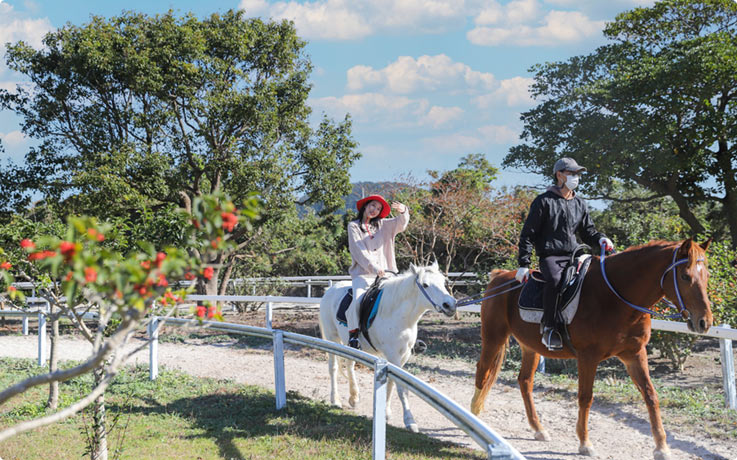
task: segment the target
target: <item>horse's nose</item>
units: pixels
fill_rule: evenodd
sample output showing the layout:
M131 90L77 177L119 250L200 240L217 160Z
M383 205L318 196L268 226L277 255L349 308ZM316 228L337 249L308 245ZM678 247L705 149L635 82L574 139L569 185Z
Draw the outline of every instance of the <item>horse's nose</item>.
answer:
M709 328L709 327L706 320L703 317L699 322L699 329L701 333L702 333L706 332Z

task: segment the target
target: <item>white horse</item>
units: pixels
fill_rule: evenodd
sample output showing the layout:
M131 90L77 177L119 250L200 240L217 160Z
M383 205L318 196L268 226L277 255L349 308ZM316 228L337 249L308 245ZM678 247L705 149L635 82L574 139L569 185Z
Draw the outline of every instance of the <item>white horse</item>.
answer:
M427 267L418 267L411 265L410 270L382 283L383 294L375 317L368 331L373 347L361 333L359 338L362 350L383 357L389 362L401 368L409 359L417 337L417 324L424 313L432 309L451 317L455 313L456 301L446 289L446 277L439 271L437 263ZM343 344L348 342L349 335L347 327L337 322L336 316L340 303L347 291L351 287L349 283L341 283L333 286L326 291L320 303L320 328L323 339ZM337 370L341 363L337 356L329 353L329 367L331 390L331 404L341 407L337 387ZM403 409L405 426L413 432L418 432L417 425L409 408L407 389L399 384L397 390ZM350 361L347 367L350 394L349 403L353 408L360 399L354 372L355 362ZM386 416L388 421L391 414L390 403L394 382L390 378L387 387L387 399Z

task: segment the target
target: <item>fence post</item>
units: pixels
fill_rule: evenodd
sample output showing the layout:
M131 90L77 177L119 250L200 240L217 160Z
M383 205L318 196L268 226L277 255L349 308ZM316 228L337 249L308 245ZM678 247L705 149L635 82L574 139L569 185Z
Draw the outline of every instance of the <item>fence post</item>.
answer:
M385 460L386 442L386 408L387 396L388 364L384 359L378 359L375 364L374 384L373 431L373 460Z
M159 318L154 316L148 326L148 332L150 340L149 345L149 357L150 379L152 381L158 377L158 348L159 326Z
M544 374L545 372L546 365L545 364L545 358L544 356L540 356L540 359L537 368L537 372Z
M276 403L276 409L280 410L286 406L285 374L284 367L284 352L283 331L278 330L274 332L273 339L275 383Z
M29 333L28 319L28 315L27 314L22 317L22 334L24 335L28 335Z
M267 302L266 307L266 328L268 329L272 329L272 302Z
M38 366L43 366L46 361L47 352L46 351L47 347L46 326L46 319L44 313L41 311L39 311L38 316Z
M737 409L737 393L735 385L735 373L733 357L732 340L730 339L720 339L720 347L723 378L723 384L725 392L725 396L726 406L731 409ZM727 324L722 324L721 327L729 329L732 328Z

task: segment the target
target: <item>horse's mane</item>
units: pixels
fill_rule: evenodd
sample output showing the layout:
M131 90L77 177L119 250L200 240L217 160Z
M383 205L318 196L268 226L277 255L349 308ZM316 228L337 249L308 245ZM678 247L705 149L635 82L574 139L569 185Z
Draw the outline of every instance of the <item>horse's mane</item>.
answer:
M683 241L675 241L655 240L647 243L630 247L620 252L619 254L624 254L641 255L645 252L648 252L654 249L658 249L673 248L677 245L683 244ZM698 259L703 257L704 250L693 240L689 248L688 253L688 261L687 268L691 268L698 260Z

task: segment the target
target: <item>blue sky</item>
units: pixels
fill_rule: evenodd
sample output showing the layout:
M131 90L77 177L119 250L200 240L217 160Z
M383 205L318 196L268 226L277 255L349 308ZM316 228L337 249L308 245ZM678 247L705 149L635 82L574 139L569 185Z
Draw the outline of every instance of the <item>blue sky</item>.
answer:
M254 0L167 1L163 0L94 1L86 0L42 1L0 0L0 52L4 56L6 42L24 40L40 48L43 34L67 23L82 24L92 15L113 16L130 9L154 15L172 9L181 13L192 12L201 17L233 8L243 8L248 16L294 20L299 34L308 41L306 50L314 66L310 99L316 118L325 113L336 120L351 113L354 137L363 156L351 170L352 181L392 181L409 174L419 180L425 179L427 169L445 170L454 168L462 157L471 153L482 153L498 168L510 146L517 144L522 125L518 116L536 104L527 94L531 79L530 67L538 63L565 60L571 56L590 53L605 42L601 29L620 12L639 6L651 6L655 0L296 0L278 1ZM0 153L0 160L21 161L31 141L23 137L17 117L0 112L0 137L6 153ZM516 170L502 170L497 185L540 185L548 179ZM0 88L13 89L22 77L8 70L3 59L0 68Z

